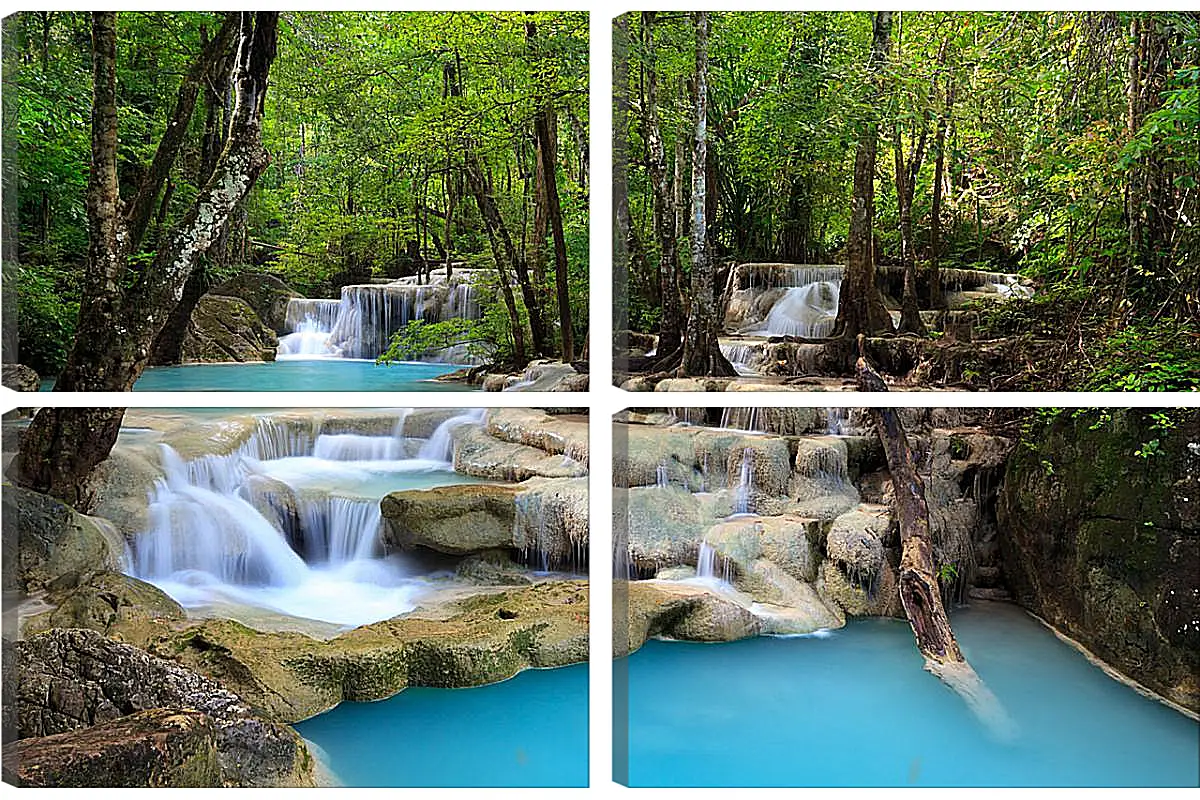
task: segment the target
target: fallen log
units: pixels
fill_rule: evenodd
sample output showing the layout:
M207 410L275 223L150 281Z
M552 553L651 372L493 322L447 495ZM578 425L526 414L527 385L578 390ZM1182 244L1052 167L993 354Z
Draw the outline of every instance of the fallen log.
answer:
M905 430L896 409L872 407L870 413L885 452L894 492L902 548L898 584L901 602L927 669L959 694L995 735L1008 739L1015 735L1015 726L999 702L964 657L950 624L941 596L936 569L924 483L918 473ZM856 365L858 391L866 392L888 391L886 383L865 359L864 336L858 336L859 355Z

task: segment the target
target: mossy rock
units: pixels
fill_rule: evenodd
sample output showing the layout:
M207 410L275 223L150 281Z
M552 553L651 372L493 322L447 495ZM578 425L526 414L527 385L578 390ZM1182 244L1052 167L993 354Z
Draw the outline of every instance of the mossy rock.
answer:
M287 305L292 298L299 299L304 297L277 277L269 274L256 272L245 272L209 290L208 295L235 297L243 301L254 311L264 324L279 336L289 332L286 323Z
M188 322L180 353L181 363L256 362L274 360L277 343L275 332L267 327L250 306L239 298L208 294L201 298Z

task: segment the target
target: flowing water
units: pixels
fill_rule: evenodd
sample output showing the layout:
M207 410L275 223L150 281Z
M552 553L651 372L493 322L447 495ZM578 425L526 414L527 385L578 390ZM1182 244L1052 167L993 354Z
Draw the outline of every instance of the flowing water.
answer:
M322 434L260 416L255 433L234 453L185 460L168 445L160 445L164 473L150 497L148 530L136 538L130 555L135 575L161 588L184 606L195 610L246 607L351 627L389 618L414 608L416 596L430 588L429 577L446 566L411 554L383 552L379 500L390 491L475 482L452 471L452 431L462 424L480 424L483 410L473 410L443 421L428 440L409 440L400 435L407 412L399 412L393 433L384 435Z
M1196 786L1200 780L1200 724L1114 680L1016 606L983 603L954 613L952 621L965 655L1017 724L1015 740L998 742L955 694L924 670L907 623L896 620L853 620L843 629L806 637L753 639L718 645L652 641L617 666L616 697L628 678L628 733L615 729L617 774L627 765L630 786Z
M298 732L325 752L328 768L344 787L586 787L588 776L588 671L585 663L555 669L527 670L502 683L466 689L410 688L385 701L370 703L342 703L336 709L295 725Z

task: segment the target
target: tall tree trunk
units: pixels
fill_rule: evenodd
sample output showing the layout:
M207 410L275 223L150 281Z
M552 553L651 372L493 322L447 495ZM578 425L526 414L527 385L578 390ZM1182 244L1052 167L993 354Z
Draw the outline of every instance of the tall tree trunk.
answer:
M658 76L654 35L656 12L642 12L642 31L646 53L644 123L646 143L648 151L648 170L651 181L653 210L653 226L659 249L659 289L662 306L660 318L658 352L660 356L669 357L681 348L683 319L677 276L679 272L675 218L671 187L667 184L665 154L658 113Z
M847 260L835 329L842 337L852 339L861 333L871 336L893 331L893 327L876 282L873 240L874 205L874 185L878 132L877 111L873 107L866 113L856 152L850 225L846 248ZM868 68L873 97L867 101L869 106L876 105L881 98L881 76L887 57L892 11L877 11L874 17L872 45Z
M504 223L495 200L490 191L481 163L473 151L467 150L466 155L466 172L469 188L475 200L481 215L497 267L499 286L508 316L514 345L514 358L520 366L527 362L524 332L523 326L512 289L512 272L517 260L517 255L507 228Z
M1168 275L1167 263L1171 237L1170 206L1172 195L1167 167L1154 151L1143 153L1129 172L1127 222L1131 264L1126 272L1127 280L1131 272L1154 276L1148 283L1160 281ZM1148 115L1160 108L1169 73L1169 44L1163 22L1155 12L1134 15L1130 25L1131 50L1127 116L1128 134L1131 139L1138 134Z
M908 169L905 163L902 139L898 122L893 122L893 146L895 165L895 178L898 207L901 248L901 263L904 269L904 276L901 318L899 328L899 333L910 333L922 337L926 335L926 328L920 314L916 282L916 265L913 243L912 216L912 205L913 193L908 177Z
M695 84L696 89L695 124L695 143L692 162L692 196L691 303L681 363L678 372L681 376L734 376L736 372L720 350L717 337L718 324L714 291L714 269L708 247L706 185L708 168L707 149L708 41L709 21L708 12L695 12L696 50Z
M945 157L947 130L953 110L955 90L953 76L946 72L945 102L943 114L939 114L935 129L935 142L934 147L936 152L930 221L930 253L928 287L930 308L946 309L948 304L941 286L940 258L941 211L945 170ZM945 41L939 56L939 67L945 65L949 42Z
M270 157L261 144L261 123L268 73L276 52L278 12L239 12L239 41L236 71L237 98L228 143L210 180L199 192L192 207L161 245L157 255L130 289L123 286L128 267L116 171L117 119L115 59L116 47L115 12L93 12L93 92L92 157L87 199L90 240L76 338L66 366L56 384L55 391L129 391L146 366L154 339L178 301L195 266L234 209L266 167ZM88 485L95 466L107 456L119 430L121 416L117 410L42 408L26 432L14 471L16 483L87 508L90 496Z
M612 37L613 67L612 193L614 227L612 244L614 291L613 331L617 332L629 329L628 307L631 264L630 255L632 226L628 194L629 144L629 119L630 115L628 51L629 39L629 13L623 13L614 18ZM627 371L626 350L614 350L615 372Z
M563 361L574 361L575 355L569 294L566 246L556 176L556 145L552 131L551 110L546 106L535 117L535 127L539 141L538 152L543 174L543 185L554 246L555 266L555 281L558 304Z

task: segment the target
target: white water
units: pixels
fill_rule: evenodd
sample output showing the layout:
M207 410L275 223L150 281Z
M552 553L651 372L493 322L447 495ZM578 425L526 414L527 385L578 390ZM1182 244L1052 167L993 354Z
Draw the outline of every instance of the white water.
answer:
M295 421L259 417L256 433L233 454L184 460L170 446L162 445L163 478L156 483L149 504L149 529L134 539L130 559L136 576L160 587L184 606L196 609L229 603L355 627L409 611L426 585L417 562L400 555L384 557L381 552L379 499L383 493L415 484L428 485L440 474L453 483L451 428L483 418L481 410L452 418L438 428L437 458L404 458L406 443L401 435L405 411L399 415L393 433L375 436L355 434L317 434Z
M766 318L756 332L768 336L792 336L800 338L826 338L832 333L837 316L841 283L840 279L814 282L790 287L771 308Z
M453 430L459 426L472 423L477 424L482 421L486 413L485 409L473 409L466 412L447 419L438 426L428 440L423 444L418 452L418 458L428 460L453 462Z

